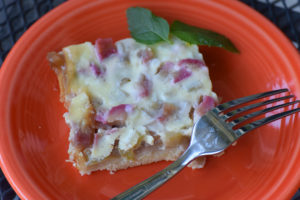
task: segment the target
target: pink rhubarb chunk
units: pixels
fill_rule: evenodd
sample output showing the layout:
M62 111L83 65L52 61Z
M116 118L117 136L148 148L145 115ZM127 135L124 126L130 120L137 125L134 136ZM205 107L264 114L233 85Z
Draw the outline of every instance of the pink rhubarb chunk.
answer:
M110 122L115 122L119 121L120 122L124 122L127 118L127 114L133 111L133 106L129 104L121 104L112 108L111 109L108 113L107 120L107 122L112 123Z
M185 68L181 68L180 70L175 73L174 79L174 83L180 82L181 81L187 78L192 75L192 72L189 71Z
M84 133L80 131L76 132L78 133L75 133L74 137L74 141L73 141L75 146L82 147L86 148L87 147L91 145L93 140L93 135L89 133Z
M178 65L182 67L186 67L199 68L206 66L204 62L202 60L196 59L192 59L188 58L190 59L183 59L179 61Z
M203 100L198 106L197 109L196 109L200 116L202 116L210 110L216 106L216 104L215 99L210 96L205 96L204 95Z
M93 63L91 64L90 65L90 69L94 75L98 77L99 76L103 75L103 71L99 68L101 67L99 67Z
M142 61L144 64L151 60L154 56L154 55L151 49L144 49L138 52L138 58L139 56L142 60Z
M95 117L95 119L98 123L99 122L103 124L107 124L107 120L108 112L98 111Z
M169 117L175 113L176 109L177 109L175 105L168 103L164 103L162 109L161 108L161 113L159 117L158 118L159 121L162 122L166 121Z
M120 104L120 105L113 107L108 111L104 112L102 111L98 111L95 117L96 122L100 122L102 128L107 129L110 127L106 126L107 125L111 126L112 125L122 125L124 124L126 119L127 119L128 113L131 113L133 110L133 106L129 104Z
M173 62L166 62L160 67L159 72L161 75L166 76L171 72L175 65Z
M139 93L140 97L146 97L150 95L152 87L152 84L150 80L144 75L142 75L139 81L140 90Z
M114 43L113 42L112 38L103 38L105 39L100 38L95 41L95 46L97 54L100 60L102 60L117 52L117 49Z

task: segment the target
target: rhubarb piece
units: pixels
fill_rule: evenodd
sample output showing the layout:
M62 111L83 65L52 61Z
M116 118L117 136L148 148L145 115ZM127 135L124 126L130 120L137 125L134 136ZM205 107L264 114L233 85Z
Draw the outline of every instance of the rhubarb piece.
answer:
M92 143L93 139L93 135L89 133L84 133L80 131L76 133L75 132L74 139L74 145L80 147L80 148L84 148L89 147Z
M143 74L144 75L141 75L139 82L139 87L140 91L139 93L140 97L146 97L150 95L152 87L151 81Z
M164 103L162 108L160 116L158 118L159 121L162 122L166 121L170 116L174 114L177 108L176 107L174 104L166 103Z
M175 73L174 82L175 83L179 82L191 76L192 74L192 72L184 68L182 68L177 72Z
M91 65L90 63L90 69L92 72L96 77L103 75L103 71L100 69L101 68L96 65L92 63Z
M95 48L98 56L100 60L102 60L117 52L116 46L114 44L111 38L103 38L105 39L100 38L96 40L95 44Z
M204 61L197 59L193 59L189 58L187 59L183 59L179 61L178 65L182 67L198 68L200 68L206 66L204 62Z
M149 48L145 49L144 49L138 52L138 58L139 56L142 60L142 61L144 64L151 60L154 56L154 55L151 49Z
M127 104L122 104L117 106L116 106L112 108L111 109L108 113L107 118L107 122L110 123L114 123L118 122L123 124L127 118L128 114L132 112L133 108L131 105Z
M197 110L197 111L200 115L201 116L202 116L210 110L216 106L216 104L215 99L210 96L204 96L202 101L198 106L196 110Z

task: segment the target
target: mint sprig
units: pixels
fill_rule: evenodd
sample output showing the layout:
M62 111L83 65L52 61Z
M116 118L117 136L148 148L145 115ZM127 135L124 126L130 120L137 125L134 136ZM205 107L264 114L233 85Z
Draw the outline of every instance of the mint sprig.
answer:
M144 8L138 7L132 7L127 9L127 20L129 27L130 32L132 37L138 42L146 44L154 44L163 41L168 41L169 36L170 32L182 40L192 44L201 45L220 47L235 53L239 53L239 51L231 41L225 36L210 30L200 28L186 24L177 20L173 22L170 29L168 22L164 19L155 15L149 10Z
M200 28L192 26L176 20L171 25L171 33L178 37L179 38L187 42L192 44L203 45L211 46L220 47L232 52L237 53L239 52L237 48L235 46L229 39L222 35L213 31Z
M169 26L168 22L164 19L155 15L149 10L144 8L138 7L132 7L127 9L127 17L128 21L129 29L133 38L138 42L146 44L153 44L162 41L168 41L169 33Z

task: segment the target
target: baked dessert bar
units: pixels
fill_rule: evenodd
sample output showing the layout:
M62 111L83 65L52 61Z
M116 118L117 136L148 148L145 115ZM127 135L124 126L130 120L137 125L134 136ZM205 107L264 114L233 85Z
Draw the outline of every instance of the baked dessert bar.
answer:
M82 175L98 170L108 170L113 171L164 160L173 161L181 155L188 145L193 124L209 109L215 106L218 97L212 90L212 85L208 70L196 45L191 45L173 36L170 42L162 42L152 45L146 45L138 43L132 38L124 39L113 43L112 39L99 39L93 44L89 42L66 47L60 52L51 52L48 56L52 69L57 73L60 89L60 97L68 111L64 116L66 123L70 126L69 143L69 158ZM204 159L193 161L190 165L195 168L203 167Z

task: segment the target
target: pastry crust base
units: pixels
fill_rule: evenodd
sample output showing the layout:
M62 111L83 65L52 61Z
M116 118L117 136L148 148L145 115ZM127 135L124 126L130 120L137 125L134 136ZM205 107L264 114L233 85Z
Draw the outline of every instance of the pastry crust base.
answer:
M162 148L161 144L149 145L143 145L134 151L134 158L129 159L117 153L114 153L108 157L103 160L99 161L89 161L85 155L81 151L70 144L69 152L70 154L70 158L74 161L74 165L79 171L81 175L88 174L94 171L101 170L107 170L111 172L137 166L153 163L160 161L175 161L185 151L188 146L189 142L189 138L185 137L186 138L182 138L181 143L173 146ZM188 165L194 169L203 167L205 163L205 157L200 157L195 160Z

